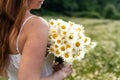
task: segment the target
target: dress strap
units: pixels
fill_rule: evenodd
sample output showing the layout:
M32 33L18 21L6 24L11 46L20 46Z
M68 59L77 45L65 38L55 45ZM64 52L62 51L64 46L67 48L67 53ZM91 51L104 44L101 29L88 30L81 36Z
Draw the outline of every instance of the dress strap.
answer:
M18 44L19 40L20 34L26 22L33 17L36 17L33 15L31 16L30 16L25 20L21 26L21 27L16 40L16 49L19 54L21 54L19 50Z

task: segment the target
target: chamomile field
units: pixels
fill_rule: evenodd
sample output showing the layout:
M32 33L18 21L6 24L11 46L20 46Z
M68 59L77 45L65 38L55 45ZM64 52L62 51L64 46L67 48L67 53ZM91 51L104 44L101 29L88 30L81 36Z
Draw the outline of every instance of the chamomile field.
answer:
M86 53L85 58L83 60L79 61L75 61L73 67L73 74L69 76L66 80L120 80L120 20L112 20L96 19L78 18L71 17L73 18L67 17L50 17L44 16L44 17L48 22L48 20L53 18L56 19L60 18L66 21L72 21L76 23L82 24L85 28L85 34L90 37L91 37L92 40L97 42L97 46L92 50L88 53ZM0 78L0 80L4 80L6 79Z

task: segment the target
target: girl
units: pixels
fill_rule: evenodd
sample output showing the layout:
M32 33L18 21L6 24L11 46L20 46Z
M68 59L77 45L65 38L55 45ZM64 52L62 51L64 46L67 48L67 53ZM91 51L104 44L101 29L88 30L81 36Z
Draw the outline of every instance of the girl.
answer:
M48 23L42 18L38 16L36 16L30 13L31 10L34 9L39 9L43 3L45 1L41 0L1 0L0 3L0 73L4 75L6 71L9 80L62 80L66 77L72 73L72 69L70 65L67 65L58 71L54 73L53 72L52 65L53 59L53 55L51 54L46 55L47 42L48 34Z

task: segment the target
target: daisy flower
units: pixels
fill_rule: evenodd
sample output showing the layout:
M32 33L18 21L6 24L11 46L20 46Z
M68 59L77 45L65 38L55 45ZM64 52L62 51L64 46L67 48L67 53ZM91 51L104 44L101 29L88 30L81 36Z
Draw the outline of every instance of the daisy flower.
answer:
M62 58L65 62L70 63L71 63L75 60L82 60L80 59L84 58L86 52L95 47L96 46L96 42L92 42L90 37L85 36L84 32L85 32L83 25L79 24L75 24L75 23L70 21L68 22L64 21L61 19L56 19L58 20L52 19L50 20L49 21L49 30L48 41L51 45L48 48L48 52L53 54L57 57L58 57Z
M65 62L69 63L73 62L73 58L72 54L66 51L62 56Z
M92 40L88 37L85 37L84 40L85 45L89 45L91 41Z

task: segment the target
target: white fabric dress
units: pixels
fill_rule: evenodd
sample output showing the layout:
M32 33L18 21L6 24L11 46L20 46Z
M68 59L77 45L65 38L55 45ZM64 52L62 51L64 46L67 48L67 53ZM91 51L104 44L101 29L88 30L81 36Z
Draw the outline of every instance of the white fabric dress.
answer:
M24 25L27 21L33 17L35 16L31 16L27 18L21 27L20 31L18 35L16 43L16 47L17 51L19 54L15 55L10 55L10 63L7 71L9 79L7 80L18 80L18 74L19 64L22 56L19 51L18 47L18 43L19 37ZM45 58L44 63L41 74L42 77L46 77L52 75L53 69L52 70L53 57L55 57L51 54L48 54Z

